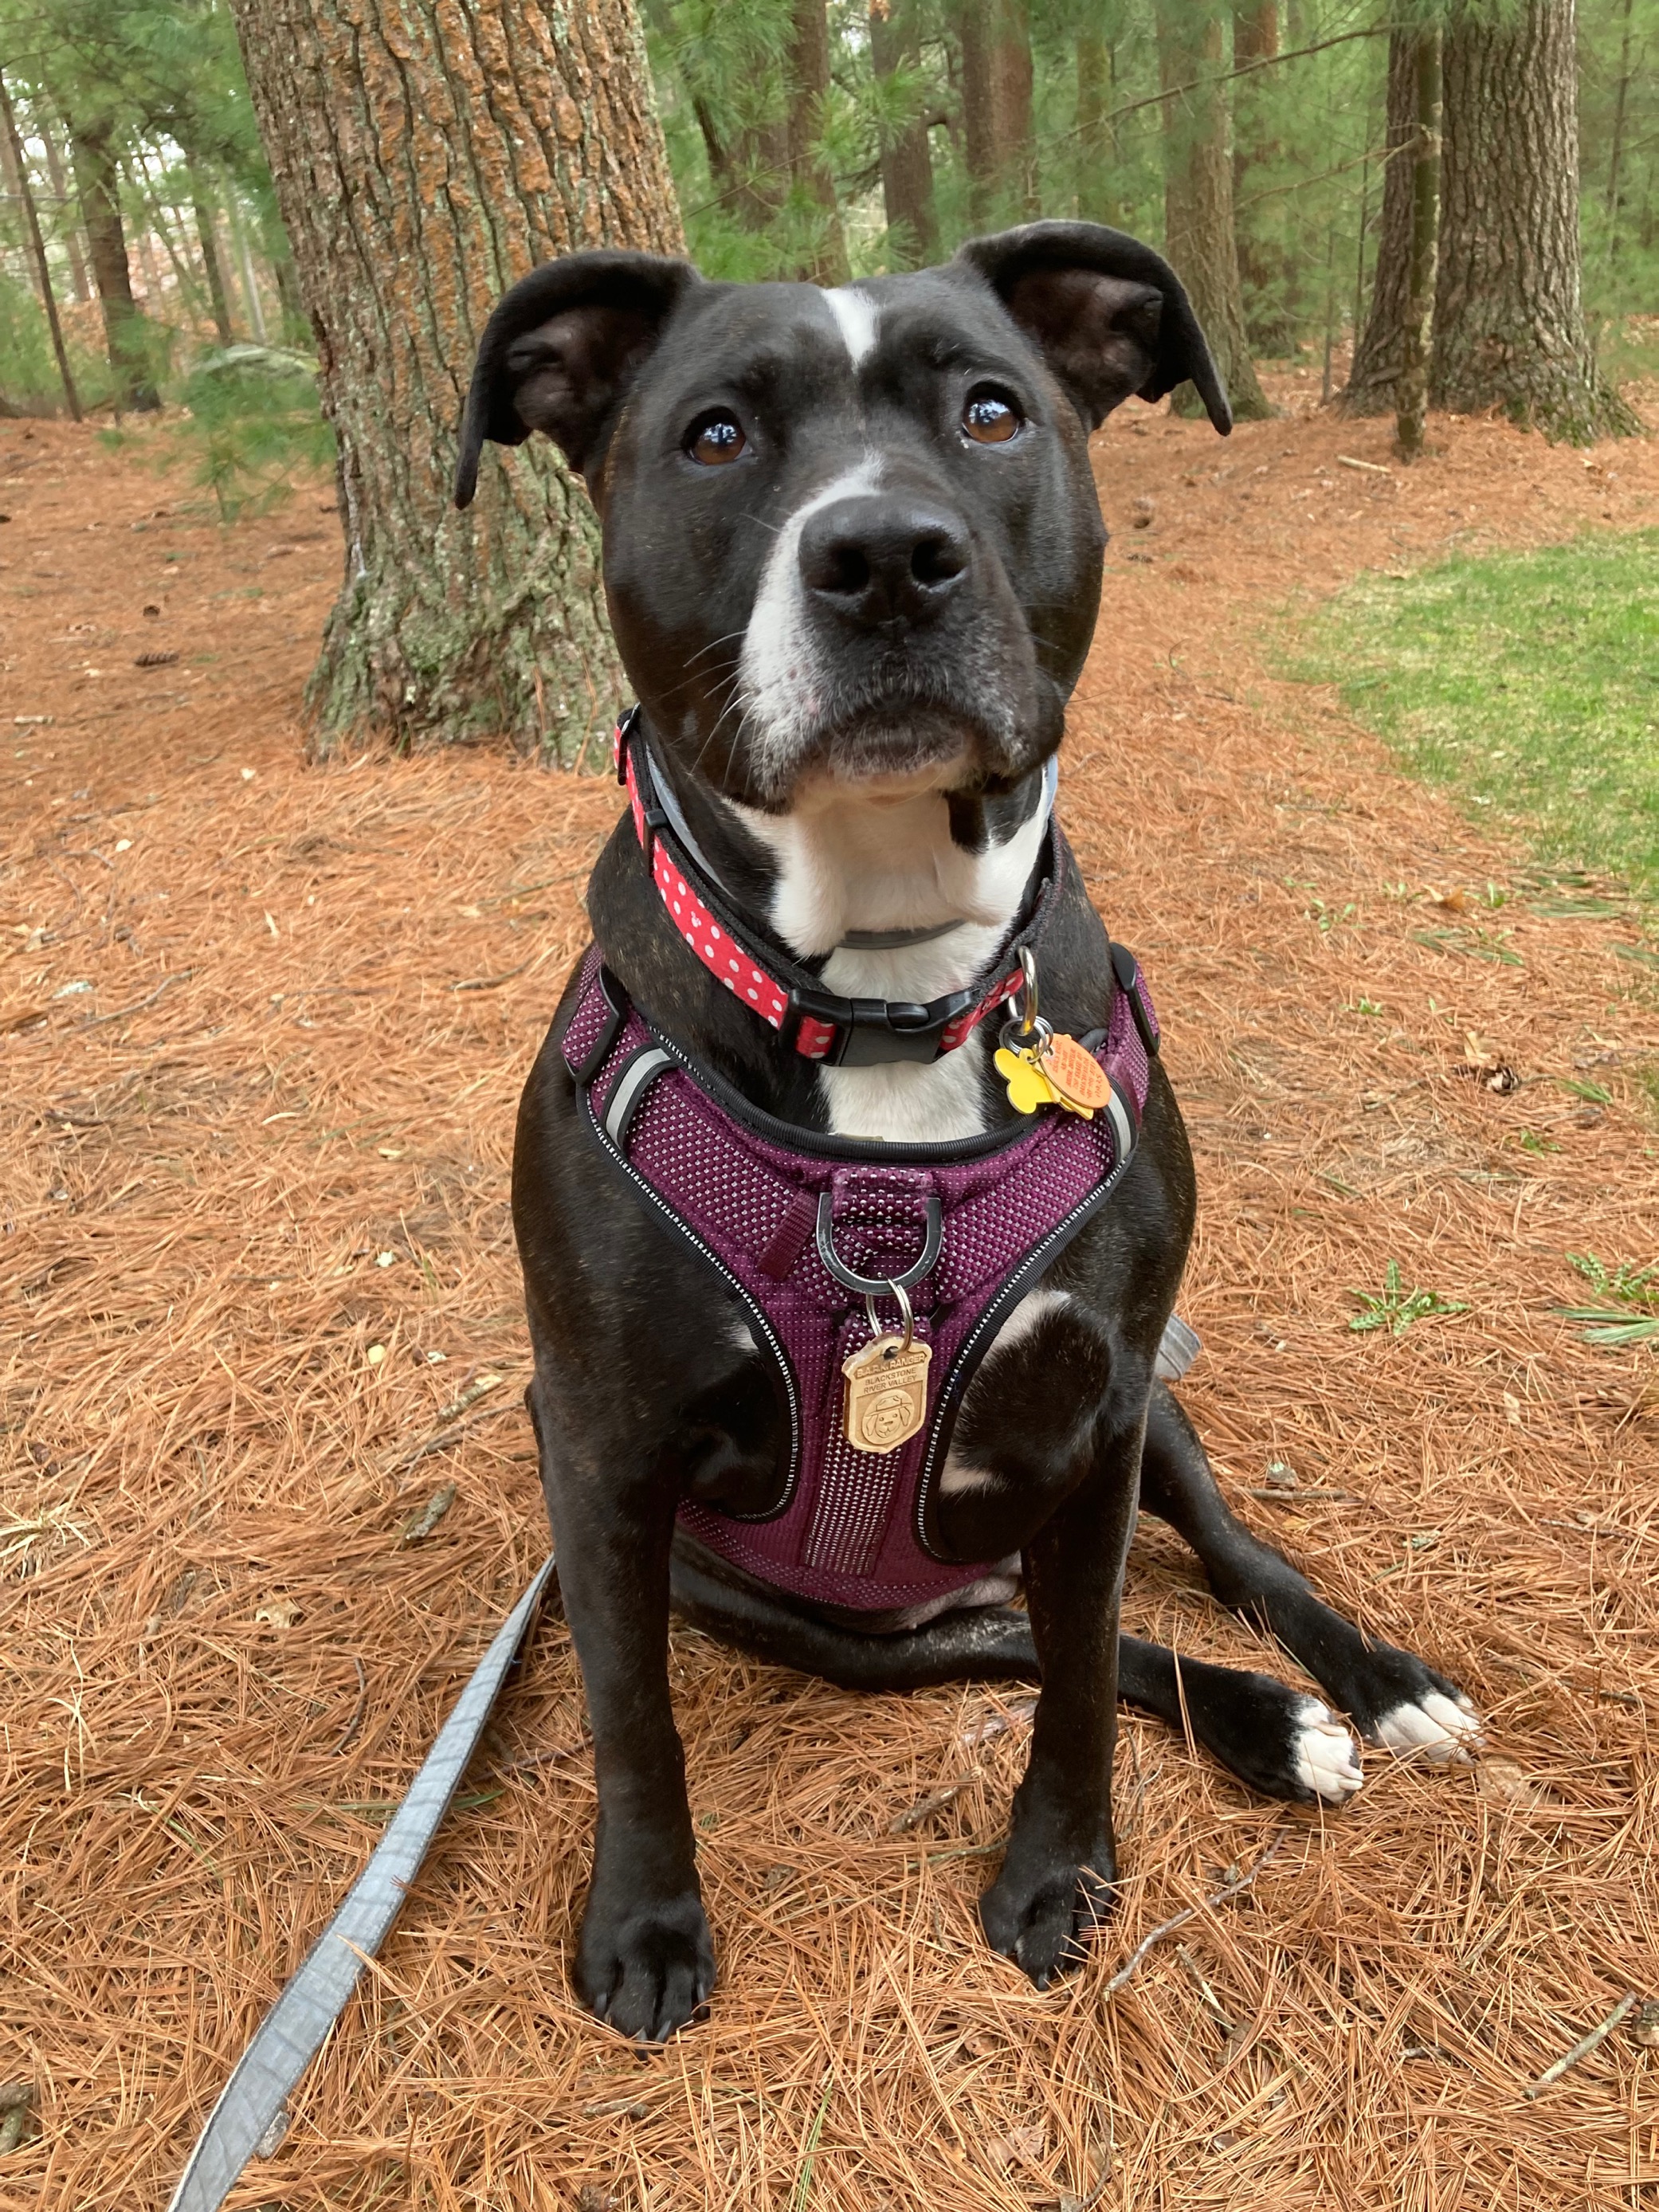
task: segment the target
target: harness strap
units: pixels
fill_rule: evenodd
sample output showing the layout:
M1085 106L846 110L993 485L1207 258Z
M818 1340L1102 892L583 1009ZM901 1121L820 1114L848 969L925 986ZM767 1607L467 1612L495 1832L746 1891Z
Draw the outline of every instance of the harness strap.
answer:
M904 1061L930 1062L962 1046L982 1020L1013 997L1024 981L1019 953L1036 948L1055 904L1066 852L1048 813L1042 878L1031 918L1004 949L990 979L925 1004L846 998L822 989L811 973L771 948L758 946L716 883L665 780L654 772L636 706L619 718L613 738L617 780L627 790L636 836L671 921L702 964L804 1058L819 1063L854 1066ZM907 943L944 933L876 933ZM1045 769L1044 802L1051 807L1054 778Z

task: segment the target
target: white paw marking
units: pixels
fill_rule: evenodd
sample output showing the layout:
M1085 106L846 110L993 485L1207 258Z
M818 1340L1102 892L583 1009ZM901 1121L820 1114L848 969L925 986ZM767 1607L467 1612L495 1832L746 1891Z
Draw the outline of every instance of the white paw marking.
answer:
M1376 1735L1385 1747L1402 1756L1420 1753L1433 1764L1467 1760L1482 1740L1479 1712L1466 1697L1453 1699L1431 1690L1418 1702L1401 1704L1379 1718Z
M1293 1749L1294 1770L1299 1782L1327 1802L1343 1803L1361 1788L1363 1777L1358 1746L1346 1727L1334 1717L1329 1709L1319 1699L1304 1698L1292 1716L1297 1733Z

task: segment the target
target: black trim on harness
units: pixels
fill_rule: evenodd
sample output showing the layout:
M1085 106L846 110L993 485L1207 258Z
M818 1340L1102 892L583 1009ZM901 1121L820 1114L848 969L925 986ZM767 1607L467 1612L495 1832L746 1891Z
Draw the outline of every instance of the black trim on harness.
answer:
M1149 1016L1142 994L1139 967L1134 955L1125 946L1113 941L1110 945L1110 957L1115 981L1129 1000L1132 1016L1149 1059L1158 1056L1160 1037Z
M590 1081L610 1053L626 1021L630 1003L622 986L601 962L596 980L608 1013L592 1047L569 1071L579 1087Z

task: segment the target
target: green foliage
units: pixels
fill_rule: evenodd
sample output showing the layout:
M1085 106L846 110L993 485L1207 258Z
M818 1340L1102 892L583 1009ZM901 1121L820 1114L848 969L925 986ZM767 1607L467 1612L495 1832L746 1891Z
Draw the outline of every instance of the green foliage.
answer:
M1602 1303L1592 1305L1557 1307L1558 1314L1580 1325L1586 1342L1614 1349L1638 1344L1659 1344L1659 1262L1638 1268L1626 1263L1608 1263L1590 1252L1567 1254L1571 1266L1588 1281Z
M1347 1322L1351 1333L1365 1333L1384 1328L1398 1339L1420 1319L1459 1314L1469 1310L1465 1303L1444 1299L1432 1291L1419 1288L1404 1291L1399 1263L1392 1259L1387 1264L1382 1291L1377 1294L1350 1291L1361 1310Z
M182 389L183 411L147 445L159 469L185 461L194 486L212 495L220 521L228 523L245 514L269 514L292 496L295 477L327 468L333 459L333 434L319 406L313 361L284 349L240 343L204 357L193 368ZM123 434L112 431L106 439L125 443Z
M1546 854L1564 862L1620 874L1651 900L1659 888L1659 532L1595 534L1540 552L1455 560L1403 580L1364 575L1332 600L1307 631L1297 672L1337 684L1352 710L1396 746L1413 769L1458 793L1488 820L1498 815L1528 827ZM1485 957L1504 957L1496 942Z

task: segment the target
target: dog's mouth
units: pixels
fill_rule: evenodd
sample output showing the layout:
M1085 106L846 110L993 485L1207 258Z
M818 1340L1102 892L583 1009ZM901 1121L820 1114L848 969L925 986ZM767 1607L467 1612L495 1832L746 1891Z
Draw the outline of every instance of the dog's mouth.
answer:
M834 686L816 702L817 712L786 749L758 746L748 763L773 804L787 804L790 794L804 780L826 775L842 787L858 787L873 799L927 787L939 789L975 788L1016 781L1035 764L1039 749L1020 726L1020 718L999 685L987 681L973 696L954 683L927 683L915 669L904 668L895 679Z

